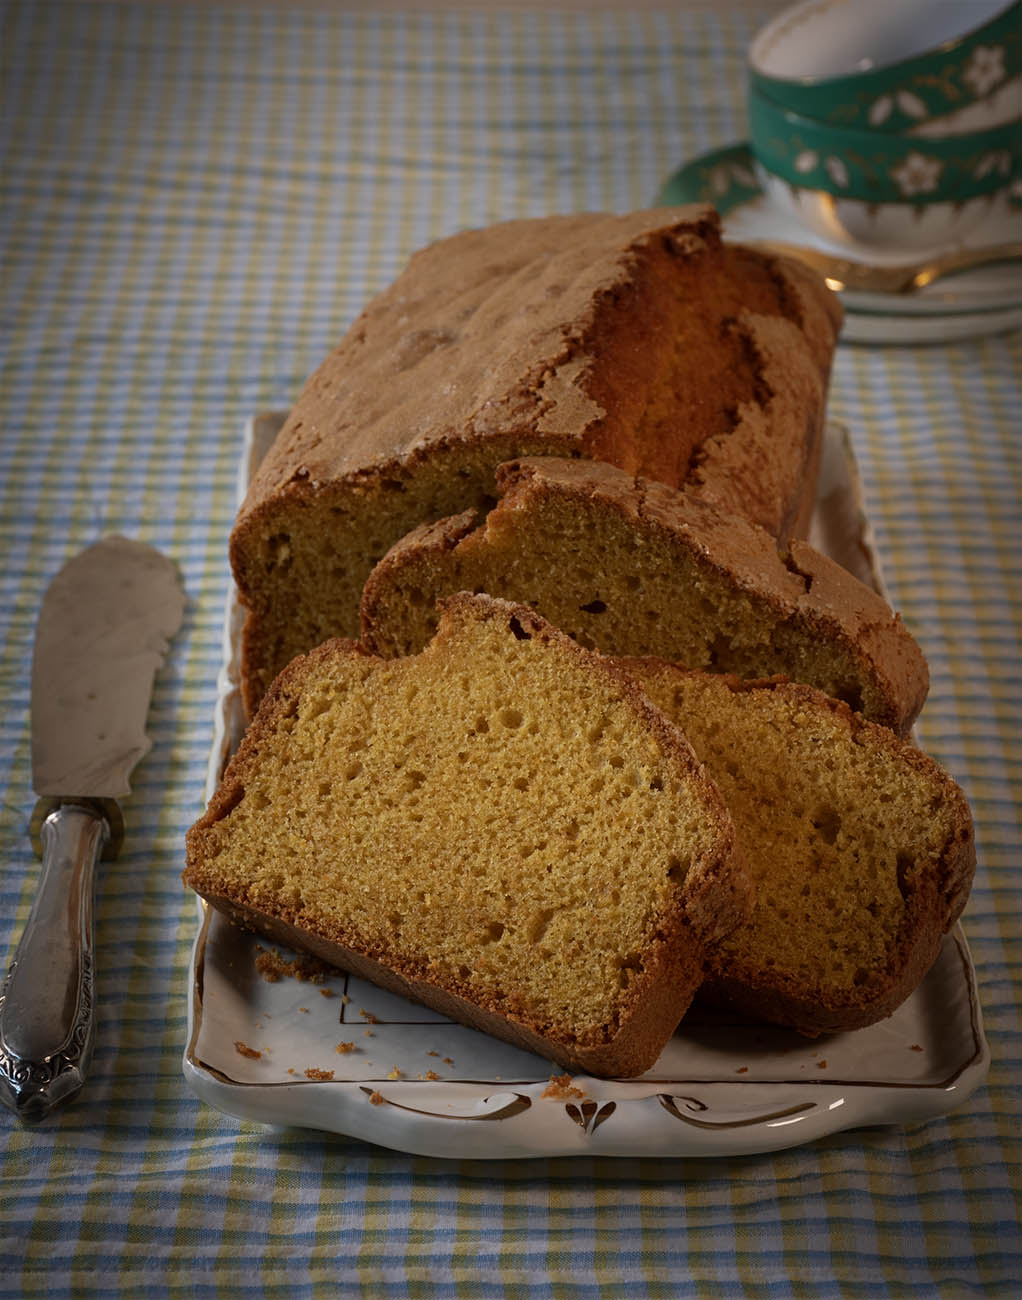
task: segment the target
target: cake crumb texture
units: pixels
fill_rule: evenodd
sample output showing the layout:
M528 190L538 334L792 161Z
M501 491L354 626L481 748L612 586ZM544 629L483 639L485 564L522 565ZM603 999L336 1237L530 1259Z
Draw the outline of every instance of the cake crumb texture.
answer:
M922 751L812 689L784 682L746 683L650 661L628 661L627 667L659 707L680 724L720 790L734 818L739 847L755 883L755 904L747 919L713 949L705 993L738 1008L812 1034L860 1027L888 1016L918 984L937 956L942 935L956 922L967 900L975 865L974 831L968 804L955 781Z
M284 941L560 1061L613 1073L636 1073L652 1064L701 981L705 944L736 923L747 901L746 879L733 855L731 819L682 736L623 673L571 641L525 607L465 594L450 598L434 641L418 656L385 662L344 641L328 643L290 665L266 697L205 816L189 832L186 882L229 915Z
M792 542L783 552L765 529L658 483L633 477L609 465L550 457L521 459L499 467L499 501L483 519L474 511L418 529L395 545L368 578L361 601L363 642L382 656L411 654L427 642L435 626L437 601L454 590L480 591L528 604L580 643L612 655L655 656L686 666L754 678L783 674L816 687L902 733L908 730L926 698L929 674L923 654L897 615L880 596L808 544Z

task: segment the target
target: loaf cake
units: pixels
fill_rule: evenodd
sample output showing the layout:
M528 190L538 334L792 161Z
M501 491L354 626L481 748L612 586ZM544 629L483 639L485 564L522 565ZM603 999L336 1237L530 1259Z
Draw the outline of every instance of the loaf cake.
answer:
M576 1070L628 1077L649 1068L676 1027L702 977L705 948L737 923L748 903L747 879L734 855L731 819L681 734L614 665L578 646L527 608L464 593L447 600L436 637L419 656L388 662L349 642L333 640L292 662L267 693L203 818L188 833L186 883L233 920Z
M781 552L767 531L694 497L599 463L559 458L525 458L499 467L499 504L483 519L474 510L418 529L397 544L369 576L362 598L363 640L381 656L403 655L419 649L432 635L437 597L459 590L476 590L529 604L580 643L613 655L654 655L685 666L757 678L781 673L819 688L899 732L907 731L925 700L929 678L924 657L903 624L881 597L806 543L792 540Z
M712 951L703 996L748 1014L810 1034L860 1028L890 1015L916 987L937 956L942 935L954 924L966 903L975 865L974 827L964 795L948 774L918 749L811 688L783 682L744 683L725 676L682 671L671 665L648 660L621 662L668 717L679 723L721 792L735 822L737 842L755 884L755 902L750 917Z
M836 300L820 279L797 263L722 242L713 209L697 206L620 215L590 214L515 221L453 236L417 253L393 285L369 303L342 341L309 379L252 484L231 535L231 560L246 615L242 651L244 695L249 712L289 658L332 636L358 637L358 600L366 575L391 545L417 525L488 501L497 464L521 455L548 454L598 459L680 488L747 516L780 537L806 529L812 504L831 357L841 316Z

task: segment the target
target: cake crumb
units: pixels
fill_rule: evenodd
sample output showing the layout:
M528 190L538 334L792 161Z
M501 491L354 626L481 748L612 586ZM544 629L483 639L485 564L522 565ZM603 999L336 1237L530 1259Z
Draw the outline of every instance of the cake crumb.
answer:
M749 1068L748 1066L741 1066L736 1069L735 1073L742 1074L748 1072Z
M910 1050L917 1052L921 1052L925 1049L919 1044L915 1043L910 1046Z
M379 1023L377 1016L372 1013L360 1008L359 1013L368 1023L373 1024Z
M378 1091L374 1091L369 1096L370 1103L377 1106L383 1104L385 1099Z
M339 1054L347 1054L355 1051L356 1049L354 1042L350 1041L343 1041L338 1043L335 1050Z
M448 1065L453 1066L454 1062L452 1058L448 1057L444 1057L443 1062Z
M435 1070L430 1069L418 1077L428 1081L437 1081L440 1077Z
M342 994L341 997L342 1005L346 1006L350 1003L351 999L348 994Z
M402 1074L401 1070L395 1066L390 1071L388 1074L388 1079L393 1080L401 1078Z
M316 984L321 983L332 970L328 965L308 956L300 956L290 960L273 951L258 946L255 967L266 982L276 982L286 976Z
M439 1057L439 1053L435 1050L430 1049L426 1054L432 1057Z
M547 1086L541 1096L545 1098L563 1099L572 1098L584 1098L586 1093L573 1085L571 1075L566 1074L551 1077Z
M367 1028L364 1032L364 1037L371 1037L375 1036L373 1031Z
M306 1007L298 1007L298 1012L308 1014L310 1010Z
M827 1068L828 1064L827 1060L828 1059L824 1058L817 1062L817 1068L822 1070Z
M326 1081L334 1080L334 1071L320 1069L316 1067L307 1067L304 1072L305 1076L310 1079Z
M336 997L336 994L334 990L327 988L319 988L319 992L321 996L328 999Z
M243 1041L235 1041L234 1046L238 1054L248 1059L256 1060L261 1059L262 1052L247 1046Z

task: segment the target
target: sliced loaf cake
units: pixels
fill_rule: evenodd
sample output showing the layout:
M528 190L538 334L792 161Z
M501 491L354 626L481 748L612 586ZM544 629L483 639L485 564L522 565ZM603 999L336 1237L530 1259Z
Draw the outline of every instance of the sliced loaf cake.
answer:
M810 1034L859 1028L888 1016L915 989L937 956L941 939L958 918L967 900L975 865L974 831L968 805L958 785L928 755L809 687L776 682L748 683L649 661L620 661L667 716L682 727L722 794L733 816L739 848L754 880L757 901L747 920L714 949L703 994L733 1008Z
M242 654L245 700L250 711L287 660L332 636L358 637L358 601L365 577L390 546L419 523L458 512L493 496L493 472L500 462L526 454L576 455L608 461L744 513L781 537L805 528L812 506L830 363L842 313L823 281L797 263L721 242L717 214L705 206L623 214L574 214L511 222L455 235L418 252L392 286L373 299L306 384L250 489L231 536L231 559L247 617Z
M605 1075L637 1075L653 1064L702 981L705 949L736 925L748 903L747 879L734 855L731 819L682 735L619 668L578 646L528 608L462 594L447 601L435 640L416 657L386 662L347 642L331 641L291 663L266 696L207 811L188 836L186 883L234 920L574 1069Z
M902 734L908 730L926 698L928 675L924 657L901 621L880 596L809 545L795 540L782 550L764 529L683 493L600 463L560 458L530 458L502 465L498 474L499 503L484 518L472 511L417 529L393 548L368 578L362 597L363 641L380 656L409 654L432 636L438 598L457 590L481 591L529 604L580 643L612 655L657 656L685 666L755 678L779 674L811 684Z

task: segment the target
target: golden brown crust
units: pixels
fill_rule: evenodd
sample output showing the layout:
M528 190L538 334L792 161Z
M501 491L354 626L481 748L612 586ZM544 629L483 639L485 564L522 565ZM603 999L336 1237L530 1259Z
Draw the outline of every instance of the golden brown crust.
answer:
M424 519L453 514L486 498L495 464L519 455L548 454L602 459L738 510L781 537L805 526L813 500L830 362L841 313L828 289L804 270L721 241L715 212L697 206L621 215L587 214L518 221L453 236L416 254L403 274L371 303L309 381L252 483L231 538L231 559L241 598L249 611L243 653L246 702L250 708L288 657L332 635L357 635L357 595L374 559ZM335 607L318 608L318 592L330 584L338 594Z
M785 668L791 677L800 675L794 655L804 645L828 646L852 664L864 696L876 701L869 715L904 735L927 697L928 673L924 656L898 616L879 595L804 542L792 541L783 556L772 537L742 517L723 513L710 503L598 462L557 458L522 458L500 466L496 477L501 500L477 529L470 514L422 528L396 544L368 578L362 598L362 634L365 642L382 654L397 652L393 629L409 617L403 587L405 575L420 571L425 580L417 586L463 580L449 561L464 555L474 581L493 594L505 594L506 558L487 559L492 536L510 550L512 529L518 545L544 555L537 506L552 500L588 520L614 514L634 530L634 543L620 556L593 538L593 566L607 580L623 565L641 574L651 538L676 555L679 575L692 565L748 599L791 633L792 650ZM638 595L629 609L603 615L591 634L601 648L619 654L626 650L632 620L640 620L642 604ZM541 612L556 620L548 599L562 587L565 576L541 571L534 590L514 592L516 598L534 600ZM704 616L708 639L717 634L712 611ZM591 599L589 592L577 592L579 606ZM683 609L684 591L677 592L676 604ZM659 614L666 620L672 612L666 606Z
M586 439L598 438L600 458L608 459L603 424L617 423L614 440L634 439L634 425L601 408L591 393L590 364L605 346L606 315L624 296L632 336L621 358L622 373L607 380L623 389L613 397L638 412L646 392L628 392L630 372L644 363L638 351L653 285L633 286L645 257L659 268L694 264L703 275L723 258L732 315L779 379L786 364L801 374L801 364L790 354L809 353L811 370L825 381L840 322L840 306L821 280L799 264L721 243L717 216L710 207L694 206L619 214L588 213L519 220L457 234L418 251L398 280L369 303L344 339L311 378L253 482L247 507L288 487L362 476L443 442L480 440L509 428L534 430L586 453ZM776 441L771 477L781 473L796 431L790 430ZM800 421L810 418L804 398L817 402L819 385L808 385L795 414Z
M901 704L889 714L872 719L890 727L900 735L906 735L922 708L929 690L929 672L925 658L918 644L905 627L900 614L892 610L881 597L828 557L805 542L793 539L788 545L785 563L790 572L798 575L805 588L805 600L818 605L822 619L847 627L864 662L869 664L882 695Z
M813 717L833 719L851 745L892 755L905 780L918 786L936 817L939 809L947 827L939 844L918 846L927 865L899 882L905 912L888 947L884 963L850 986L833 979L799 977L770 954L769 963L755 944L760 909L775 907L761 882L770 876L756 864L758 850L735 802L731 803L740 848L760 885L748 921L711 952L700 997L810 1035L859 1029L891 1014L914 991L938 955L942 939L959 918L967 900L975 868L975 839L971 814L961 789L927 754L813 688L777 678L755 682L720 675L714 679L734 696L773 695L785 701L791 718L808 728ZM696 682L704 675L687 672L661 660L618 660L620 666L648 688L659 680L669 689L686 678ZM726 774L715 757L702 748L698 730L690 713L688 733L711 774L726 783ZM864 844L848 848L847 870L861 871L872 851ZM848 800L872 798L878 792L850 790ZM764 748L766 766L784 760ZM667 712L683 728L686 718L677 710ZM880 792L885 800L902 797L893 788ZM744 770L744 780L755 782L757 773ZM803 868L809 878L815 867L808 859ZM806 933L804 943L811 947L816 936ZM764 784L763 799L770 798Z

